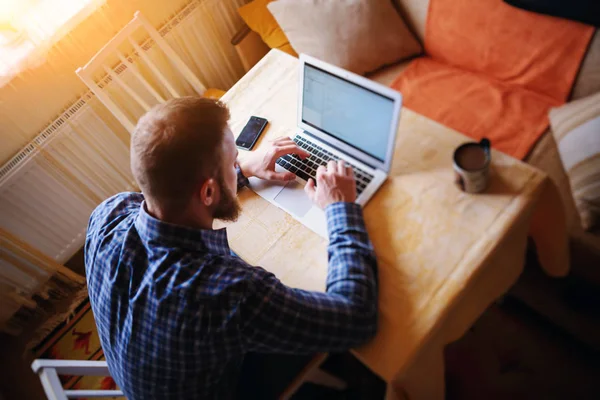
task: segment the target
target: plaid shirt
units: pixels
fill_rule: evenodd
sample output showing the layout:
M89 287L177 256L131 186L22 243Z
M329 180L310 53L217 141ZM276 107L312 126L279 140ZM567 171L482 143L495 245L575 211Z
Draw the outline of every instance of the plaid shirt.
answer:
M234 394L241 364L246 352L303 354L345 350L366 342L376 331L377 303L376 260L364 225L361 208L357 204L337 203L329 206L326 211L330 241L328 249L329 263L326 293L312 292L286 287L272 274L259 267L252 267L231 252L225 230L201 230L165 223L150 216L145 209L143 196L138 193L121 193L103 202L90 217L85 249L85 260L90 301L111 375L129 399L169 399L230 398ZM240 175L240 183L248 182Z

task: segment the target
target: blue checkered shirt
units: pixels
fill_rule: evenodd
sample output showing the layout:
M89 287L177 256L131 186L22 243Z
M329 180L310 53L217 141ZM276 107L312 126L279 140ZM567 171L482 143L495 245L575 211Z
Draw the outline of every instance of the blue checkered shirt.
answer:
M302 354L346 350L366 342L376 331L377 305L376 259L366 231L360 206L349 203L335 203L326 209L330 242L328 248L329 263L326 294L288 288L272 274L259 267L250 266L230 251L225 230L201 230L169 224L153 218L145 209L143 195L138 193L121 193L105 201L93 212L89 223L85 248L85 261L90 301L111 375L129 399L168 399L231 398L234 394L241 364L247 352ZM290 259L294 263L302 263L302 259Z

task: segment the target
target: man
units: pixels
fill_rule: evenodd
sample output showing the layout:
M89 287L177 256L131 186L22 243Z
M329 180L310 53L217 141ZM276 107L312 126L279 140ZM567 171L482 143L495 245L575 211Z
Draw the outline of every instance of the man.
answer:
M129 399L171 399L228 398L233 397L243 362L247 353L310 354L323 351L342 351L367 342L376 332L377 301L376 260L366 232L360 207L355 204L355 184L352 171L341 162L318 168L317 182L309 181L305 189L311 199L326 211L329 232L327 293L310 292L286 287L272 274L259 267L250 266L230 251L225 230L212 230L213 219L235 220L240 209L234 193L251 176L272 180L292 180L294 174L274 172L275 160L286 154L308 155L288 138L280 138L263 151L250 153L238 164L234 138L228 126L229 112L223 104L204 98L184 97L157 106L140 119L131 140L131 169L142 193L121 193L105 201L91 215L86 239L85 260L90 300L111 375ZM288 260L299 264L303 260Z

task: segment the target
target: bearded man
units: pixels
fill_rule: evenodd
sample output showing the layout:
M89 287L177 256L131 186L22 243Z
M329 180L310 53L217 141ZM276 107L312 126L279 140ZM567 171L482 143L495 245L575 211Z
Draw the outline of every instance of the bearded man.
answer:
M120 193L103 202L91 215L85 246L85 260L90 300L105 356L113 378L129 399L181 399L246 397L267 398L278 394L239 386L243 381L272 382L271 376L261 378L257 368L261 355L309 355L319 352L342 351L367 342L376 332L377 310L376 259L365 228L360 206L355 204L356 190L352 170L340 162L319 168L316 182L310 180L306 186L306 194L326 212L329 232L327 289L325 293L304 291L285 286L272 274L259 267L249 265L230 251L225 229L213 230L213 219L235 220L240 211L235 191L248 183L248 177L285 181L295 179L294 173L274 171L275 160L286 154L309 155L288 138L280 138L262 150L251 153L239 164L233 135L228 126L229 111L222 103L205 98L183 97L156 106L139 120L131 139L131 169L142 193ZM289 259L290 263L302 263L302 259Z

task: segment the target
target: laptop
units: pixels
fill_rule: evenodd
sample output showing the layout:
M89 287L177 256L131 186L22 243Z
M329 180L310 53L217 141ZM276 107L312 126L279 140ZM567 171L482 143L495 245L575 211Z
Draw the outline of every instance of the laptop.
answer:
M296 180L285 183L270 182L250 177L250 187L259 195L290 214L297 220L324 238L328 236L325 212L312 203L304 191L304 186L309 178L316 180L316 170L319 165L326 165L329 161L342 159L353 168L356 180L357 196L356 203L364 206L386 180L391 167L402 99L400 93L363 77L303 54L300 57L300 69L297 130L293 139L297 145L309 153L310 157L303 160L294 155L287 155L277 160L276 171L288 170L296 174Z

